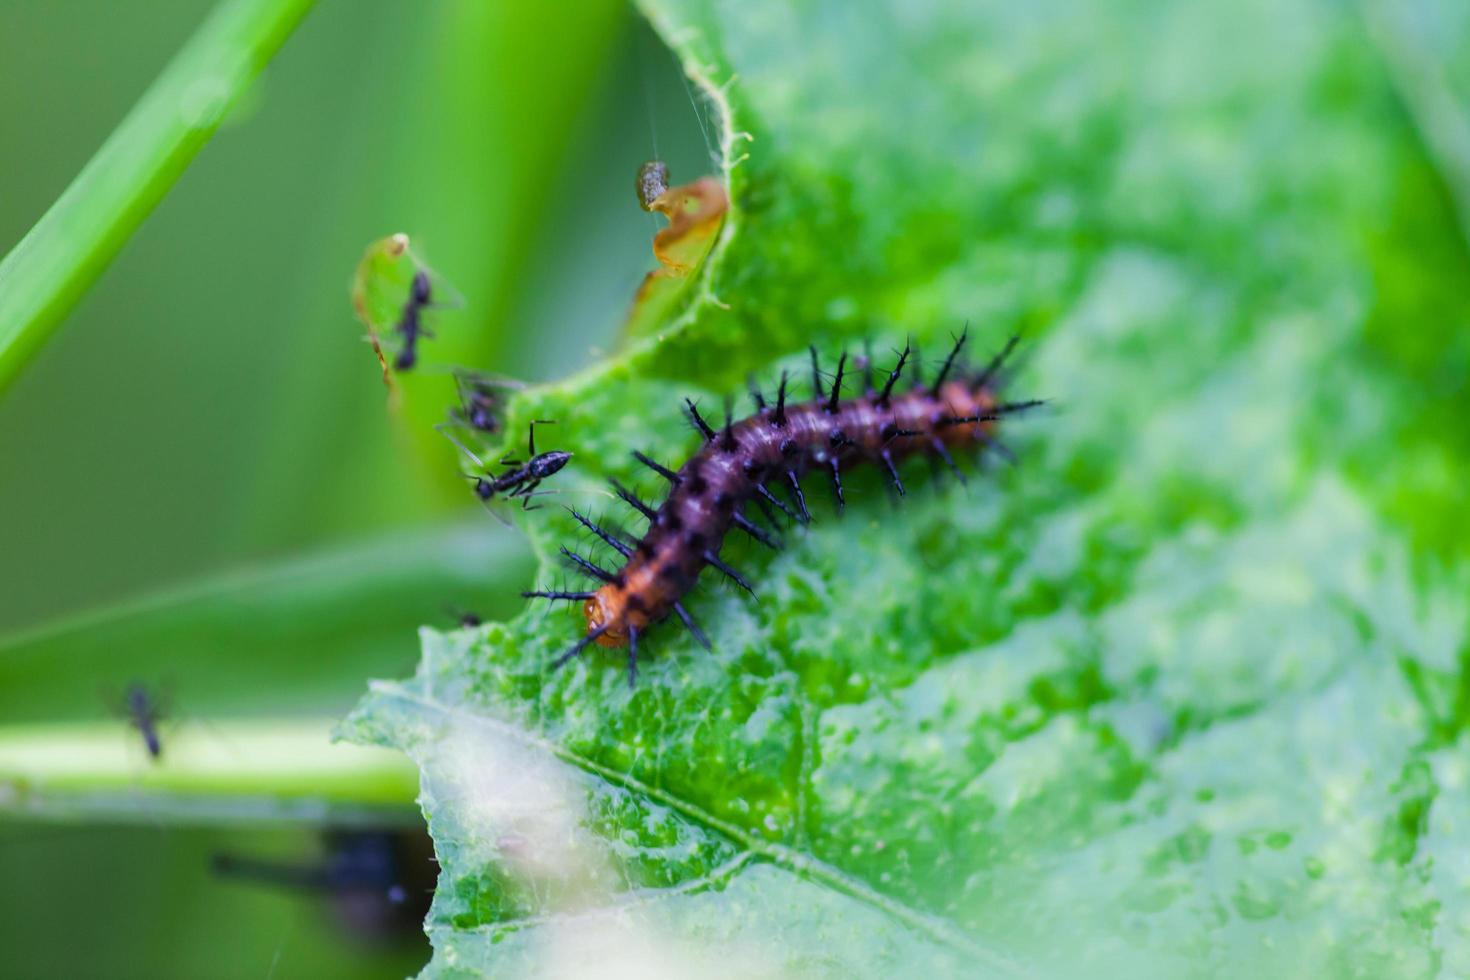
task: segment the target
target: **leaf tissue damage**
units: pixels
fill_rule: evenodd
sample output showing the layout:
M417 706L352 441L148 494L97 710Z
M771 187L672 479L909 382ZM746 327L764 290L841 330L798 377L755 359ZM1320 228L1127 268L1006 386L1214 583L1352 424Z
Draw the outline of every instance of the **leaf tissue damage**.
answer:
M648 273L637 291L625 326L625 336L632 338L653 333L665 326L694 284L694 274L715 244L730 204L724 181L717 177L705 176L677 186L669 186L670 175L667 165L660 161L649 161L639 169L635 186L639 202L645 211L661 213L669 223L655 234L652 249L660 267Z
M633 692L616 657L548 667L582 627L575 611L529 608L511 623L423 636L423 660L411 681L378 684L343 729L353 739L399 746L422 766L422 801L443 868L429 921L435 975L845 976L1118 974L1421 977L1470 971L1470 891L1465 873L1470 777L1465 732L1466 546L1421 533L1466 484L1465 440L1424 420L1464 416L1464 390L1433 389L1460 406L1426 408L1423 349L1441 350L1446 373L1469 325L1467 252L1442 194L1416 191L1434 171L1358 11L1326 0L1000 4L647 0L647 15L725 106L730 215L686 302L620 358L562 384L517 394L505 431L555 417L595 517L642 526L591 492L611 476L651 492L631 450L674 464L697 445L678 410L685 395L710 404L800 363L802 350L918 345L932 364L967 318L978 346L1027 331L1026 390L1059 398L1060 411L1025 428L1016 468L983 464L965 491L913 473L907 500L895 509L877 476L850 484L845 517L824 513L773 556L754 547L731 556L760 584L760 602L710 581L689 602L716 642L710 654L673 629L650 642ZM556 547L588 541L569 516L549 507L523 521L543 560L537 586L567 585ZM1431 458L1443 480L1413 470Z

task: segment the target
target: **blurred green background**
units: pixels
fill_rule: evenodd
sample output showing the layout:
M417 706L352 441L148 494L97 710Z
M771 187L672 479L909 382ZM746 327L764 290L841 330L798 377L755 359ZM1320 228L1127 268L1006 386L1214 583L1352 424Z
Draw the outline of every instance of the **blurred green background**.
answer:
M7 722L103 721L132 738L103 695L135 680L167 686L179 726L229 716L341 715L374 677L411 671L417 624L447 625L462 608L490 617L510 612L531 566L522 544L473 505L451 447L430 430L453 394L446 368L459 363L535 380L567 373L612 346L661 222L637 209L632 178L640 161L659 155L680 181L713 171L713 129L668 52L622 2L591 0L565 5L323 0L223 128L0 404L0 703ZM330 902L211 877L208 857L222 851L318 861L325 845L314 827L60 826L10 819L0 824L0 973L10 976L404 976L427 960L427 945L410 916L407 929L346 928ZM0 6L1 251L9 249L56 198L211 8L210 0L165 0L122 6L97 0L5 0ZM466 299L462 308L434 314L436 338L393 412L346 298L352 268L371 239L408 231L421 255Z

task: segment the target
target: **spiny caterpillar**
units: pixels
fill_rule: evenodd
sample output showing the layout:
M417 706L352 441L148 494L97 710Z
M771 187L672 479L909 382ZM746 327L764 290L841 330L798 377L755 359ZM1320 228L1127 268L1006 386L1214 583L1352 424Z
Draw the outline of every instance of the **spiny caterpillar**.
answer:
M563 546L562 553L577 569L602 584L594 591L531 591L523 596L582 602L587 632L552 664L558 668L593 643L608 647L626 646L629 684L635 683L638 638L652 625L674 613L707 650L711 644L680 601L708 565L754 596L754 587L719 556L725 535L734 526L772 549L779 547L775 537L743 512L754 501L771 520L773 506L803 524L811 522L800 480L811 469L828 471L839 510L844 504L841 471L865 464L882 465L899 496L905 493L896 465L906 457L923 454L938 458L964 481L949 449L970 445L995 445L994 425L1005 416L1042 405L1042 400L1004 402L998 396L1000 372L1020 339L1013 336L981 373L969 374L956 366L968 336L962 332L931 385L918 380L905 392L895 390L913 351L907 344L880 390L874 387L868 359L863 394L842 399L842 386L849 356L842 353L830 391L824 393L816 349L812 349L813 400L787 404L787 376L783 371L774 406L752 387L756 413L734 422L727 407L724 429L715 431L686 398L689 419L705 439L702 446L676 473L637 451L633 457L665 479L672 489L656 509L614 481L616 494L649 520L647 532L633 544L572 509L572 516L626 560L621 570L610 572ZM772 493L771 484L784 484L793 498L795 510Z

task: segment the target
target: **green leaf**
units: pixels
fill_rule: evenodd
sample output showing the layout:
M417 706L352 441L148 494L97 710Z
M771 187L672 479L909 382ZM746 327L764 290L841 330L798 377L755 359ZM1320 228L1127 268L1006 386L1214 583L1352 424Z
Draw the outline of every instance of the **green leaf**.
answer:
M730 541L725 554L757 582L759 602L705 576L689 604L716 644L707 654L671 623L647 637L637 689L629 691L620 659L594 647L560 672L548 665L585 628L576 610L535 608L473 636L428 634L415 678L377 687L344 727L350 738L402 747L422 768L422 800L444 869L429 923L437 974L529 975L626 965L678 975L1079 974L1425 976L1470 964L1470 914L1463 874L1470 545L1462 531L1470 352L1470 259L1436 167L1401 109L1373 38L1355 10L1321 2L956 4L649 0L649 16L724 110L732 211L688 312L620 359L514 403L509 432L533 417L559 419L558 446L575 451L584 494L609 475L659 492L628 451L677 463L697 442L678 412L683 395L715 407L753 374L769 386L781 368L802 371L809 342L829 357L870 337L880 353L912 336L933 363L966 318L981 348L1025 330L1031 355L1013 390L1057 399L1051 416L1003 424L1020 466L983 461L966 490L906 470L911 493L895 508L875 473L853 480L844 517L825 509L775 557ZM571 520L548 510L527 523L548 585L570 582L554 547L587 542Z
M193 37L58 200L0 263L0 390L19 372L177 179L312 6L315 0L225 0Z

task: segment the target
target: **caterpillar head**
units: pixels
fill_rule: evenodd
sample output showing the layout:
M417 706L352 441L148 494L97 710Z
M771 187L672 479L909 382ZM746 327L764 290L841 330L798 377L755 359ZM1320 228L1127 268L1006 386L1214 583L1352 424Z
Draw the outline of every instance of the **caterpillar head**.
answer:
M621 591L608 584L597 591L584 604L583 610L589 633L608 624L606 629L594 640L598 645L609 647L620 647L628 644L628 629L626 603Z

